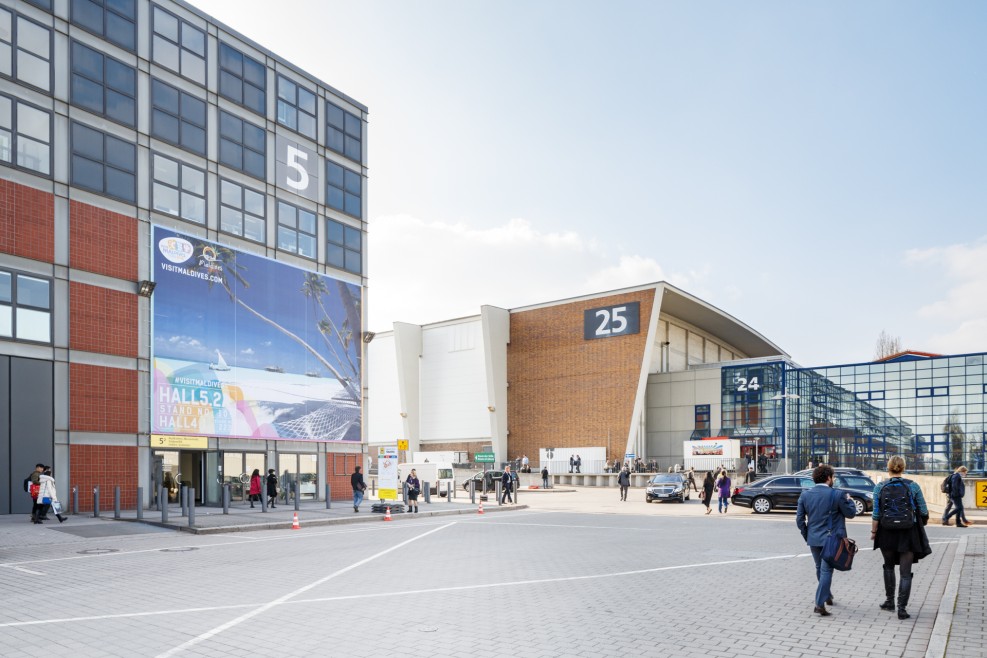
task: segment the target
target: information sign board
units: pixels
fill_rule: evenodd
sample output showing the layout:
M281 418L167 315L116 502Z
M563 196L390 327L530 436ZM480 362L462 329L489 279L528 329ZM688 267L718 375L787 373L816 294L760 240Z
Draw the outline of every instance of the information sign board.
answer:
M480 463L494 463L495 459L495 453L475 453L475 462Z

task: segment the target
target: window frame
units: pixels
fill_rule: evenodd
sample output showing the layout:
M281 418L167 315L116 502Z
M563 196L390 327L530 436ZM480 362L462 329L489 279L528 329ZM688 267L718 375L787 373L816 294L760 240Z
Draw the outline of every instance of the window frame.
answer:
M102 29L98 32L79 22L75 12L79 0L70 0L70 23L79 28L104 39L117 46L131 53L136 53L137 48L137 0L133 2L134 15L131 17L119 12L112 6L107 6L106 0L88 0L94 4L99 5L102 11ZM116 34L117 30L107 28L107 13L132 24L131 36L133 45L129 45L111 37L110 34Z
M8 162L0 159L0 164L24 171L50 179L53 175L53 149L52 145L54 124L53 112L46 109L7 94L0 94L0 98L8 99L11 108L10 143L10 154L12 159ZM32 137L20 133L18 127L18 105L24 105L32 109L47 114L48 118L48 141L46 145L48 149L47 173L19 164L19 154L18 143L21 137L33 142L39 142ZM1 125L0 130L9 130Z
M137 69L82 42L72 39L69 46L70 54L70 103L74 106L129 128L135 128L137 115ZM77 76L91 84L100 86L102 99L101 103L102 108L98 111L93 108L83 104L76 98L74 80ZM106 112L107 103L106 99L108 90L129 98L133 102L132 114L129 124ZM101 74L102 80L94 80L88 73L76 70L76 47L83 48L94 53L101 58ZM132 94L113 86L107 81L106 66L107 60L126 68L132 73L133 90Z
M217 69L218 73L217 88L217 94L235 104L262 117L266 118L267 110L266 100L267 78L267 68L264 64L231 45L219 40L218 45ZM258 90L257 85L246 79L245 70L247 61L260 66L263 71L263 87L259 88L261 95L261 106L259 110L247 104L242 100L246 97L243 91L245 85ZM239 73L223 65L223 51L224 47L242 57L241 72ZM228 75L236 79L240 86L240 101L223 92L223 74Z
M358 163L362 163L363 123L361 118L338 105L326 100L326 147L330 150ZM360 128L360 136L353 135L347 128L347 118L352 118ZM347 139L354 140L359 156L355 158L349 153ZM342 113L343 125L336 125L333 121L333 109ZM334 144L333 137L338 133L343 142L341 148L337 148Z
M218 183L218 194L219 210L218 227L221 232L260 244L266 244L267 228L267 201L265 193L231 179L220 177ZM224 183L239 187L240 206L236 207L225 203L223 199L223 187ZM261 220L263 228L260 239L256 239L247 235L244 229L246 222L245 215ZM240 232L228 230L224 224L223 208L228 208L240 214ZM256 194L262 198L263 215L259 216L246 209L246 191Z
M318 93L282 74L277 74L276 79L276 85L275 94L276 98L275 117L277 124L295 133L313 141L318 142ZM282 103L293 109L296 114L295 128L282 121L281 110ZM300 130L297 118L298 112L312 118L312 135ZM299 102L299 95L303 91L313 95L313 113L302 108ZM280 90L282 79L295 87L294 99L290 101L282 97Z
M219 126L217 163L266 183L267 179L267 133L263 127L257 125L250 121L225 110L219 109ZM223 125L225 116L240 122L239 142L231 142L241 149L245 149L262 157L264 164L263 172L258 176L244 168L243 164L245 160L241 155L241 165L236 165L224 159L223 148L223 142L230 139L224 136ZM246 145L243 137L245 125L260 131L264 149L261 153Z
M358 219L362 219L362 206L363 178L361 174L339 164L327 158L326 163L326 194L325 205L329 208ZM360 187L360 194L355 196L347 186L346 178L347 174L357 177ZM359 209L359 213L355 214L346 210L347 194L356 198ZM333 183L333 176L331 172L334 167L342 171L343 183L342 187ZM343 202L342 206L334 205L331 194L333 190L340 191L343 195Z
M151 3L150 61L156 65L173 72L183 78L204 87L207 85L209 68L208 55L208 31L198 26L157 4ZM176 48L178 53L178 68L176 69L164 63L157 55L157 38L160 38ZM167 15L177 21L177 41L172 40L168 35L158 31L159 17L159 12ZM202 54L197 53L194 49L186 47L184 35L186 27L202 35ZM202 65L201 80L189 74L186 70L185 53L201 61Z
M53 29L7 7L0 7L0 11L10 14L11 20L11 38L9 42L0 40L0 45L9 45L10 50L11 66L10 74L0 73L0 78L5 78L43 92L50 95L53 91L54 73L53 51L54 47L54 33ZM47 54L46 60L35 53L25 48L20 45L20 20L28 22L48 33ZM47 62L47 87L42 87L20 77L19 52L24 51L27 55Z
M51 345L53 341L53 278L37 274L25 272L8 268L0 268L0 272L10 276L10 301L0 301L0 308L10 308L11 337L0 334L0 340L41 345ZM42 341L18 337L17 327L18 323L18 310L22 309L31 311L47 313L48 317L48 340ZM37 280L46 281L48 289L47 307L37 306L20 302L18 292L19 286L18 279L22 276Z
M278 250L294 254L300 257L312 260L317 260L318 254L318 223L319 217L317 212L289 202L283 199L275 199L277 230L275 238ZM280 239L282 228L295 233L295 248L282 247ZM299 212L312 214L312 232L305 231L300 228L297 218ZM298 249L300 235L310 236L314 253L310 255L304 254ZM295 226L291 226L282 222L282 206L294 209L296 216Z
M150 207L151 211L177 218L198 225L203 226L207 224L208 216L208 175L206 170L154 150L150 155L150 180L151 190ZM156 206L156 185L160 184L173 190L178 194L178 213L174 214ZM155 177L155 159L159 157L176 164L178 180L176 186ZM191 191L187 191L183 184L185 173L183 169L187 167L194 170L202 175L203 185L203 191L201 196ZM201 221L187 216L185 212L185 194L202 200L203 216Z
M344 271L359 275L363 275L363 248L364 242L362 230L337 220L326 218L326 265ZM357 232L360 238L360 248L356 250L346 244L346 229ZM359 266L357 271L346 267L347 254L354 254ZM331 230L334 225L338 225L343 233L342 243L332 238L333 230ZM332 257L333 247L342 250L343 259L342 264L338 264Z
M150 136L163 142L168 143L196 155L206 157L208 149L208 102L188 92L173 86L157 78L152 77L150 87L150 121L149 132ZM157 132L156 133L155 111L159 111L178 121L179 126L179 133L177 141ZM160 86L165 87L178 95L178 115L174 114L172 110L158 105L155 99L155 90ZM196 150L184 144L185 130L185 124L201 130L203 134L202 143L202 150ZM203 123L197 123L183 115L184 104L186 97L202 105L202 115Z
M137 204L137 176L136 172L137 152L137 143L129 142L111 134L77 121L71 121L69 126L70 154L70 185L133 205ZM75 127L77 126L94 132L101 136L102 161L93 160L89 155L77 150ZM76 177L76 160L77 156L101 168L102 188L97 189L79 181ZM107 139L114 140L132 148L132 162L128 169L107 162L106 153ZM133 182L131 192L132 198L125 198L109 192L107 181L107 168L124 174L130 177Z

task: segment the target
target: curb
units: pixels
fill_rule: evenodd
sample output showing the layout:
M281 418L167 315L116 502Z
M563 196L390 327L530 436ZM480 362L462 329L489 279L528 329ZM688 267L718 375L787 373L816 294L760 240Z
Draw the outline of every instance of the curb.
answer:
M944 658L952 624L955 607L968 541L968 536L962 536L957 545L944 592L940 602L925 658Z
M110 519L153 526L162 528L203 535L266 530L283 530L292 528L292 520L265 523L209 527L192 527L177 525L150 520L122 519ZM371 513L367 516L357 517L332 518L315 519L303 522L302 528L319 526L342 525L379 522L383 520L383 515L375 515ZM392 516L392 521L399 521L407 519L471 514L476 515L476 508L467 509L427 512L415 514L400 514ZM509 507L493 506L484 510L485 513L506 512L517 510L528 509L528 505L516 505Z

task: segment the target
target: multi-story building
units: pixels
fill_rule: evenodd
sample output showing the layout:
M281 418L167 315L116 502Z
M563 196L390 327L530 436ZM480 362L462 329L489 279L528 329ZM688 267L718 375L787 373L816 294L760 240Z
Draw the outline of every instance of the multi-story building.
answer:
M203 503L219 502L221 482L230 482L239 497L241 475L271 469L299 485L302 496L322 498L327 484L348 496L348 475L361 457L366 256L366 107L181 0L0 0L0 343L0 513L25 511L29 504L20 484L37 462L52 464L62 498L78 487L82 510L91 505L93 487L100 486L105 501L119 485L124 506L135 506L138 485L151 505L162 484L173 497L176 483L188 484Z

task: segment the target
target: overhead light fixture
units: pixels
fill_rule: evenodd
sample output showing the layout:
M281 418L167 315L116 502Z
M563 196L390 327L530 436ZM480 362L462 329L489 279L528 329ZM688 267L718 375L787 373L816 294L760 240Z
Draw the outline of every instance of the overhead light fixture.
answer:
M487 407L487 408L489 412L495 412L496 410L496 409L493 405Z
M363 333L363 343L368 344L375 338L376 332L368 331Z
M407 418L408 414L405 412L400 412L400 416L403 418Z
M142 297L150 298L151 297L156 286L155 282L147 280L141 280L138 284L137 294Z

